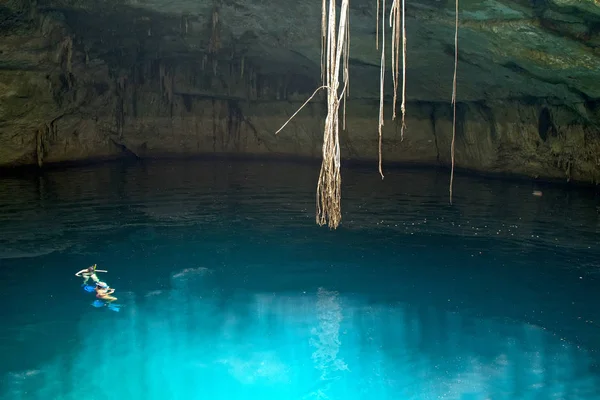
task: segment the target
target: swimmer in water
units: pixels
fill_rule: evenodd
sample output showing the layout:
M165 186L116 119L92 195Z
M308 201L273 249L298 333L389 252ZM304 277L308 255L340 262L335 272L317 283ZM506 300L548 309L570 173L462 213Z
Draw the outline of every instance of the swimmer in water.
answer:
M82 277L84 278L83 283L84 286L88 281L91 278L94 282L98 283L99 279L96 274L98 272L102 272L106 273L108 271L104 270L97 270L96 268L96 264L94 264L94 266L89 267L80 271L75 274L75 276Z
M112 302L117 300L117 298L113 296L111 296L115 291L115 289L109 288L109 287L106 283L102 282L98 282L97 281L95 290L97 298L103 300L108 304L112 303Z

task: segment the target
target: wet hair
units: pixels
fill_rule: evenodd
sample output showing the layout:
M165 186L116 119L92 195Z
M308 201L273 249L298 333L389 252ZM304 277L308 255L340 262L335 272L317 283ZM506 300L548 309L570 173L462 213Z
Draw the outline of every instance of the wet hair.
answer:
M88 267L88 272L93 272L94 271L94 267Z

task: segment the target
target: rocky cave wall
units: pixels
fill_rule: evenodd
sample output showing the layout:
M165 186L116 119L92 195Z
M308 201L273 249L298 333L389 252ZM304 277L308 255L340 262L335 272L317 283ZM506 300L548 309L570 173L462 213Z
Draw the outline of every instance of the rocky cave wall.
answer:
M320 84L318 57L319 7L314 6L317 17L309 33L317 59L280 57L273 47L269 49L265 38L246 28L234 38L223 23L228 10L211 3L202 16L142 9L116 1L103 5L71 1L15 0L0 7L0 167L131 156L138 157L179 156L220 153L282 156L320 157L326 107L322 97L309 105L278 135L274 134ZM505 77L494 71L484 74L470 73L469 68L483 69L475 54L468 55L470 36L465 35L465 53L461 53L458 94L456 166L484 172L498 172L599 183L600 175L600 85L588 85L592 93L584 93L572 85L545 80L530 86L551 88L545 94L511 93L510 86L517 75L526 82L539 79L517 64L504 63ZM402 142L398 122L390 120L392 87L388 69L383 151L384 162L449 165L452 129L451 86L452 48L445 47L445 66L419 64L418 55L409 56L415 66L408 73L407 132ZM346 128L341 134L342 157L357 160L377 160L378 65L358 56L351 60L351 86L346 112ZM591 56L598 57L600 22L572 40L589 44ZM359 54L365 45L358 32L354 52ZM427 68L441 70L439 82L429 76ZM491 81L483 95L475 91L486 80ZM369 55L378 55L374 43L370 43ZM367 12L358 7L370 19L375 10ZM469 20L460 29L469 29ZM283 40L272 34L271 40Z

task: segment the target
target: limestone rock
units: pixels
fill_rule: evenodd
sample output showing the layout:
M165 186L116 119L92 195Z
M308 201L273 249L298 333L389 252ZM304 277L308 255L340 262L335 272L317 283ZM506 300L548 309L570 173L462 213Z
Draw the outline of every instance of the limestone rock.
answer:
M93 0L13 0L0 7L0 166L7 166L128 156L144 157L217 153L241 153L320 157L325 108L321 96L301 112L278 136L274 134L320 84L320 4L305 0L270 2L265 1L225 0L216 3L185 0L114 0L106 3ZM566 179L596 183L600 181L600 51L600 6L597 1L552 0L532 3L524 0L461 0L459 41L458 106L456 166L483 172L517 173L536 177ZM392 84L389 55L391 30L386 28L387 67L383 162L393 162L449 165L452 124L450 104L454 53L454 1L421 0L407 2L407 131L404 141L400 140L398 121L391 121ZM351 0L351 65L350 92L346 112L346 129L340 134L344 158L376 160L380 53L375 47L376 1Z

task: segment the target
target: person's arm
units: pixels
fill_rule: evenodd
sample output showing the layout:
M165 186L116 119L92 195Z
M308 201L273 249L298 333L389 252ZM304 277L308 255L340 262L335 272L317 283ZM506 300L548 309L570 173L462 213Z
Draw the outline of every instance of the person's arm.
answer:
M84 270L81 270L74 275L79 277L80 275L81 274L86 271L86 269L82 269Z
M109 271L103 270L95 270L95 272L102 272L106 273Z

